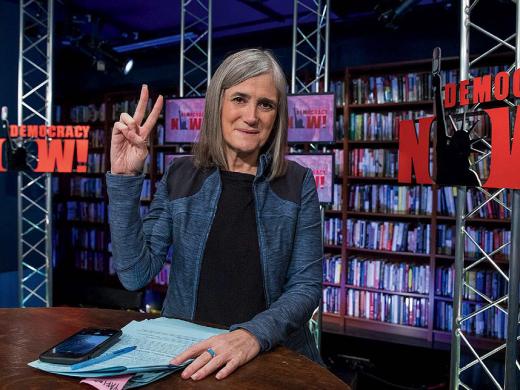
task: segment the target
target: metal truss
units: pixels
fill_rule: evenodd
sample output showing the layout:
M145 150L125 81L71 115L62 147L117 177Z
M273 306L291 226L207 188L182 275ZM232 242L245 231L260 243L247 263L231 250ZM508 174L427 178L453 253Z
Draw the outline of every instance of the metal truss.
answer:
M329 52L329 18L330 0L294 0L293 25L292 63L291 80L291 93L300 93L327 92L329 76L328 72ZM315 22L315 27L309 30L307 26ZM323 87L320 92L320 83Z
M211 48L212 40L212 0L181 0L181 33L180 56L180 69L179 92L180 97L189 96L204 96L211 77L211 64L212 52Z
M500 189L489 191L483 188L476 188L486 197L483 202L474 206L473 210L466 210L467 187L458 187L457 199L455 278L453 309L453 324L451 354L451 389L471 389L463 381L465 375L469 375L469 369L477 367L484 371L496 389L518 389L517 378L519 368L517 347L518 333L520 258L519 248L520 242L520 194L518 190L511 191L511 203L503 202L500 197L508 190ZM510 73L516 69L520 63L520 58L518 28L520 20L520 6L516 2L516 31L505 39L501 38L472 21L471 15L480 0L461 0L461 11L460 80L470 79L472 68L499 48L506 48L515 52L515 63L506 69ZM468 232L465 226L465 221L492 202L511 213L511 239L506 239L491 251L486 251ZM493 350L481 355L472 344L472 340L463 329L467 321L475 320L480 315L494 315L497 311L507 316L507 336L506 341ZM496 299L487 296L484 291L480 291L466 282L466 274L480 264L487 264L497 271L501 278L508 283L508 294ZM495 44L484 53L470 61L469 56L469 37L473 31L490 38ZM486 365L486 359L503 353L505 350L505 376L503 381ZM467 289L480 297L483 301L472 311L462 313L463 288ZM476 168L492 155L490 144L484 141L488 150L472 149L479 155L472 164L472 168ZM477 260L465 265L465 243L472 243L481 255ZM475 105L464 112L460 128L471 133L473 124L468 124L467 119L473 114L478 113L479 105ZM503 253L508 250L509 268L508 275L500 267L495 255ZM463 344L470 352L472 360L461 366L460 351ZM507 100L503 102L509 106L515 105ZM454 120L450 118L454 127L458 128Z
M36 143L30 140L28 142L17 138L16 143L24 146L28 151L28 163L31 168L18 174L18 258L19 280L19 302L21 307L52 305L52 285L51 184L51 175L32 172L37 162ZM54 0L20 0L20 21L18 79L18 124L43 124L50 125L52 113L52 65Z

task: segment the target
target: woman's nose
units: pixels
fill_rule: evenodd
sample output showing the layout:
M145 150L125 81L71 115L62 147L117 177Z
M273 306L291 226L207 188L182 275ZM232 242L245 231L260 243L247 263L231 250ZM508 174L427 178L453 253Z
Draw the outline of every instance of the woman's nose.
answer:
M256 104L247 104L244 108L244 110L242 114L243 120L250 126L256 126L258 119L256 107Z

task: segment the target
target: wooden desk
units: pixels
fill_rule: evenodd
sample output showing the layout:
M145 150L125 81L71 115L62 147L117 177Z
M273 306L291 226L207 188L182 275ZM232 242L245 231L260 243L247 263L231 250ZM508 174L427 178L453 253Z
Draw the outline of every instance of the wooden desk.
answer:
M133 312L99 309L59 308L0 309L0 390L37 389L88 389L86 385L79 385L79 379L51 374L29 367L27 363L38 358L39 354L67 336L84 327L122 327L132 320L140 320L157 316ZM241 367L225 380L218 381L212 376L198 382L183 380L178 372L147 387L157 389L175 388L176 385L184 388L213 389L348 389L347 385L327 370L304 357L286 348L279 347L272 351L262 354L246 365Z

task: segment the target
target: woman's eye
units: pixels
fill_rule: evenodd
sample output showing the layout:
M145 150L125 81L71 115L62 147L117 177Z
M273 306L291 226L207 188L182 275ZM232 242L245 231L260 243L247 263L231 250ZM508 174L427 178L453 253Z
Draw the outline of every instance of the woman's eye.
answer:
M270 110L274 109L274 105L271 103L266 102L262 102L258 105L260 105L261 109L266 110Z
M232 99L232 100L237 103L241 103L245 102L245 99L243 97L237 96Z

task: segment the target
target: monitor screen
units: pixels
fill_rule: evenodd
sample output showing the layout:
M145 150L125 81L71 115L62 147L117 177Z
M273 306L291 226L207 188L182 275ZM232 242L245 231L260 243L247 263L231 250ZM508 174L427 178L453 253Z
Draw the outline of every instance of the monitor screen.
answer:
M201 126L204 114L204 103L205 99L201 96L196 98L179 98L167 99L165 105L165 142L176 143L193 143L197 141Z
M288 114L289 118L288 133L288 142L334 142L334 130L335 122L334 113L335 107L334 94L308 94L306 95L292 95L288 96Z
M334 171L334 154L292 154L286 156L287 159L294 161L305 167L310 168L314 175L320 203L333 203Z

